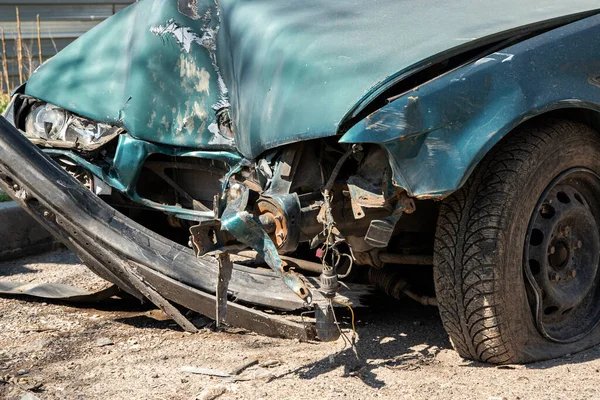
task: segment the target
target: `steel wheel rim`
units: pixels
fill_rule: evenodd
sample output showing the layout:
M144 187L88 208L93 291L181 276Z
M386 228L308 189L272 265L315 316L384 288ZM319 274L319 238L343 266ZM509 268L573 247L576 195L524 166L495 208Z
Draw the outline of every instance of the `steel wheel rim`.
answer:
M600 320L600 270L600 201L600 176L587 168L573 168L562 173L549 184L536 205L528 227L524 249L524 272L528 283L527 294L538 329L543 336L553 341L567 343L579 340L591 332Z

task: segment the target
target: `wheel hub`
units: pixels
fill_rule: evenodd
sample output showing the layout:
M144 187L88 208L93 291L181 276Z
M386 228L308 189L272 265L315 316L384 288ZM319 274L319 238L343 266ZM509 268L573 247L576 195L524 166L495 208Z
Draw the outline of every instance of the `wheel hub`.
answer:
M600 304L598 290L598 265L600 261L600 237L596 199L598 194L594 194L594 188L600 188L600 180L597 175L588 170L576 169L564 173L552 182L543 194L530 222L525 249L525 272L535 296L531 296L535 311L538 328L546 337L558 341L572 341L588 333L600 321Z

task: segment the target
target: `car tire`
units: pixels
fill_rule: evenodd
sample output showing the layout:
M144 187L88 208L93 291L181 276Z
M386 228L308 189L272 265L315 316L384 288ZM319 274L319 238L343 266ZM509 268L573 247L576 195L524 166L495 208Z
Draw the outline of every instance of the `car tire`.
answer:
M554 358L588 348L600 342L600 292L598 262L600 243L600 135L585 124L564 120L538 120L515 129L493 148L478 165L462 188L443 201L437 226L434 250L434 275L437 298L442 321L454 347L463 358L497 364L524 363Z

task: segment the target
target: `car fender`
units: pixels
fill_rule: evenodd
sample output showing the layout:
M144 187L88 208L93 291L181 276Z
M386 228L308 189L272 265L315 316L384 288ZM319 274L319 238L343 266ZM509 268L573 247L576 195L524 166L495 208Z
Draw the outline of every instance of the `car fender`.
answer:
M341 139L341 143L372 143L381 145L387 150L395 184L407 190L409 194L418 198L443 198L462 186L478 163L502 138L523 122L552 110L568 108L600 109L600 49L597 44L600 40L600 16L593 16L533 37L488 55L448 72L390 100L388 104L372 113L350 128Z

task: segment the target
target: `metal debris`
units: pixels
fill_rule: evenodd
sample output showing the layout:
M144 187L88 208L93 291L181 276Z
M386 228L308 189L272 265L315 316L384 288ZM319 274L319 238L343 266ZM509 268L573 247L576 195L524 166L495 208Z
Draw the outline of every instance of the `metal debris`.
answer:
M230 279L231 279L233 269L233 265L229 253L225 251L219 254L217 258L218 262L218 272L216 288L216 326L220 328L222 323L225 319L227 310L227 291Z
M220 377L229 377L231 376L229 372L214 369L194 367L192 366L183 366L185 367L181 367L180 371L182 372L194 374L213 376Z
M282 364L280 360L272 359L274 360L268 360L260 364L260 367L267 368L271 368L279 366Z
M250 367L258 364L257 358L252 360L244 363L230 371L229 372L220 370L206 368L202 368L190 366L185 366L180 369L181 372L204 375L220 377L224 377L224 378L236 376L243 372L245 370Z
M123 274L127 276L128 280L137 290L169 316L186 331L192 333L197 333L198 329L174 306L148 283L147 281L132 268L128 268L125 263L114 263L113 267L118 274Z
M53 283L34 283L12 282L0 282L0 294L9 295L25 295L40 298L72 302L92 302L104 300L118 294L120 290L116 285L111 285L110 287L94 292L89 291L68 285Z
M250 367L258 364L259 361L257 359L253 359L253 360L246 362L242 364L238 367L234 369L231 371L231 375L238 375L245 370Z

